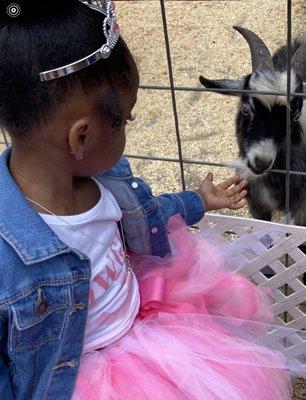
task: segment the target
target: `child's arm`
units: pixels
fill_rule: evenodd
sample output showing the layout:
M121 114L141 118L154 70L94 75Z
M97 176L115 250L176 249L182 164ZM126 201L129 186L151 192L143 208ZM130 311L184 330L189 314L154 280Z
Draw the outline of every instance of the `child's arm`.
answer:
M156 197L159 202L163 215L166 221L172 216L179 213L184 219L188 225L196 224L198 222L202 219L206 211L217 210L223 208L238 209L246 205L245 197L248 191L244 190L248 181L242 180L237 176L234 176L224 181L217 185L213 185L213 174L209 172L207 176L202 182L198 190L196 191L187 191L171 194L164 194Z
M176 193L166 194L162 194L158 196L154 196L150 187L144 180L133 175L128 159L123 155L118 163L110 170L102 175L96 176L112 193L115 197L121 208L125 213L130 212L136 215L136 211L140 206L145 215L157 203L159 204L163 221L165 224L171 216L178 214L182 216L188 225L194 224L202 218L205 212L205 207L201 195L195 191L187 191Z
M198 223L203 217L206 211L205 205L201 196L198 192L194 191L184 191L175 193L167 194L163 194L156 196L156 198L160 206L161 212L166 223L172 215L180 214L186 222L187 225L192 225Z
M7 326L6 319L0 314L0 399L10 400L14 400L14 397L11 382L9 370L5 364L4 357L5 351L6 353L5 346L7 334Z
M245 203L241 201L247 192L242 188L246 185L245 181L238 183L241 178L235 177L215 186L212 182L212 174L208 175L201 184L199 191L190 191L154 196L150 187L144 180L133 176L129 162L125 157L121 157L117 165L102 175L95 176L114 196L123 212L122 219L125 239L130 250L136 254L148 254L163 257L170 253L170 244L167 235L167 223L170 217L179 213L188 225L195 224L201 220L206 211L225 207L232 208L241 208Z

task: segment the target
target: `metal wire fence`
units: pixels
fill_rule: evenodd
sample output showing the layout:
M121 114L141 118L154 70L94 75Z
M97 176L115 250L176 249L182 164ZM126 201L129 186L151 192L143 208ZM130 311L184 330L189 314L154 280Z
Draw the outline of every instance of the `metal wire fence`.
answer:
M171 95L177 145L178 158L155 157L143 155L127 154L127 157L145 160L153 160L177 163L179 164L182 190L185 190L186 186L184 168L185 164L204 165L215 167L222 167L227 168L227 164L212 162L184 158L182 148L180 129L179 117L176 98L176 94L178 91L228 93L228 89L210 89L195 87L174 86L173 66L171 54L171 44L169 38L167 21L166 0L159 0L161 12L167 62L168 70L169 86L143 85L139 86L143 90L157 90L170 91ZM293 94L290 92L291 84L291 55L292 33L292 0L287 0L287 19L286 23L287 29L287 57L288 61L287 70L287 92L281 92L262 91L242 90L230 90L231 93L244 94L282 95L287 97L288 104L290 104L290 100ZM286 221L288 224L290 220L290 175L306 175L305 171L292 171L290 168L291 138L291 121L290 108L287 107L286 145L286 170L272 170L268 173L277 174L286 174L286 205L285 207ZM306 97L306 93L294 93L294 96Z
M176 97L177 92L202 92L223 93L250 94L275 95L286 96L288 104L290 104L290 100L293 94L291 91L291 56L292 34L292 0L287 0L287 19L286 23L287 29L287 92L259 91L232 89L211 89L195 87L191 87L175 86L174 81L173 66L171 54L171 44L169 38L167 20L167 12L166 7L167 1L163 0L155 0L160 2L160 7L165 47L167 61L169 86L157 85L140 85L140 90L158 90L171 92L172 108L175 128L177 147L177 158L158 157L154 156L130 154L126 154L127 157L141 160L160 161L177 163L180 169L181 188L186 190L185 169L186 164L228 168L227 164L202 160L188 159L184 157L182 147L181 134ZM306 176L306 171L292 171L290 168L291 138L291 122L290 107L287 108L286 145L286 170L277 170L273 169L268 173L277 174L286 174L286 204L285 208L286 222L290 224L290 175L301 175ZM6 133L3 133L3 139L0 143L9 146L9 139ZM306 93L294 93L294 96L298 96L306 98ZM203 0L206 1L221 1L219 0ZM181 0L170 0L179 2ZM148 0L139 0L143 2ZM197 0L188 0L192 2Z

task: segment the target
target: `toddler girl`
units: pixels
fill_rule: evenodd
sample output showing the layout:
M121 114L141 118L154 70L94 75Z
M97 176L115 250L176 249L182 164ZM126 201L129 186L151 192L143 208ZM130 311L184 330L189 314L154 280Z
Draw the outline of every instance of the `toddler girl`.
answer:
M131 113L137 98L138 73L134 60L119 32L113 3L108 0L101 7L77 0L53 1L19 1L14 3L1 1L0 34L0 123L11 135L12 145L0 157L0 282L0 398L8 400L67 400L176 399L277 400L290 398L290 386L284 356L258 342L272 316L266 294L243 278L232 274L230 267L240 262L235 256L238 247L224 246L210 231L193 234L185 227L199 221L207 210L229 207L233 209L245 206L246 182L234 177L215 187L212 176L208 175L198 190L154 197L148 185L132 175L128 162L122 155L125 144L125 125L133 118Z

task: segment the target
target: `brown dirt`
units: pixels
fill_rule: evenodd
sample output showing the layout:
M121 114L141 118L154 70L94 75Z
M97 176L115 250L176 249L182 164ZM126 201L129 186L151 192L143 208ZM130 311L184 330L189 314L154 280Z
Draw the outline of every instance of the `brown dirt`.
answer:
M202 74L208 77L238 77L250 71L250 56L248 47L244 39L231 27L236 24L249 28L263 38L272 52L286 42L286 3L278 0L266 1L248 0L246 1L166 1L166 9L173 66L175 86L199 86L198 77ZM176 96L183 153L183 158L222 163L233 160L237 154L237 147L234 132L237 99L210 93L184 92L177 92ZM118 7L122 31L138 62L142 84L155 85L169 85L168 73L159 1L118 1ZM133 154L177 158L177 148L171 98L171 92L139 90L138 103L135 108L136 120L129 129L126 153ZM180 176L178 164L132 160L135 172L147 179L156 192L179 190L181 186ZM187 188L192 189L196 188L210 168L218 180L228 177L232 172L224 168L186 165L185 172ZM305 4L303 0L293 2L293 36L302 38L304 34ZM245 209L234 213L245 217L249 212Z

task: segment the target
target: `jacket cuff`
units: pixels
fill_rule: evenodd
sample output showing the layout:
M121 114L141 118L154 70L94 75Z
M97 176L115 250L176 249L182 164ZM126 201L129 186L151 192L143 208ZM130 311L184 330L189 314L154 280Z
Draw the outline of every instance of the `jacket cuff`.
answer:
M184 192L175 193L175 195L181 203L184 211L184 219L188 225L192 225L197 223L204 217L205 211L205 205L203 200L201 196L197 192L193 191L182 191Z

